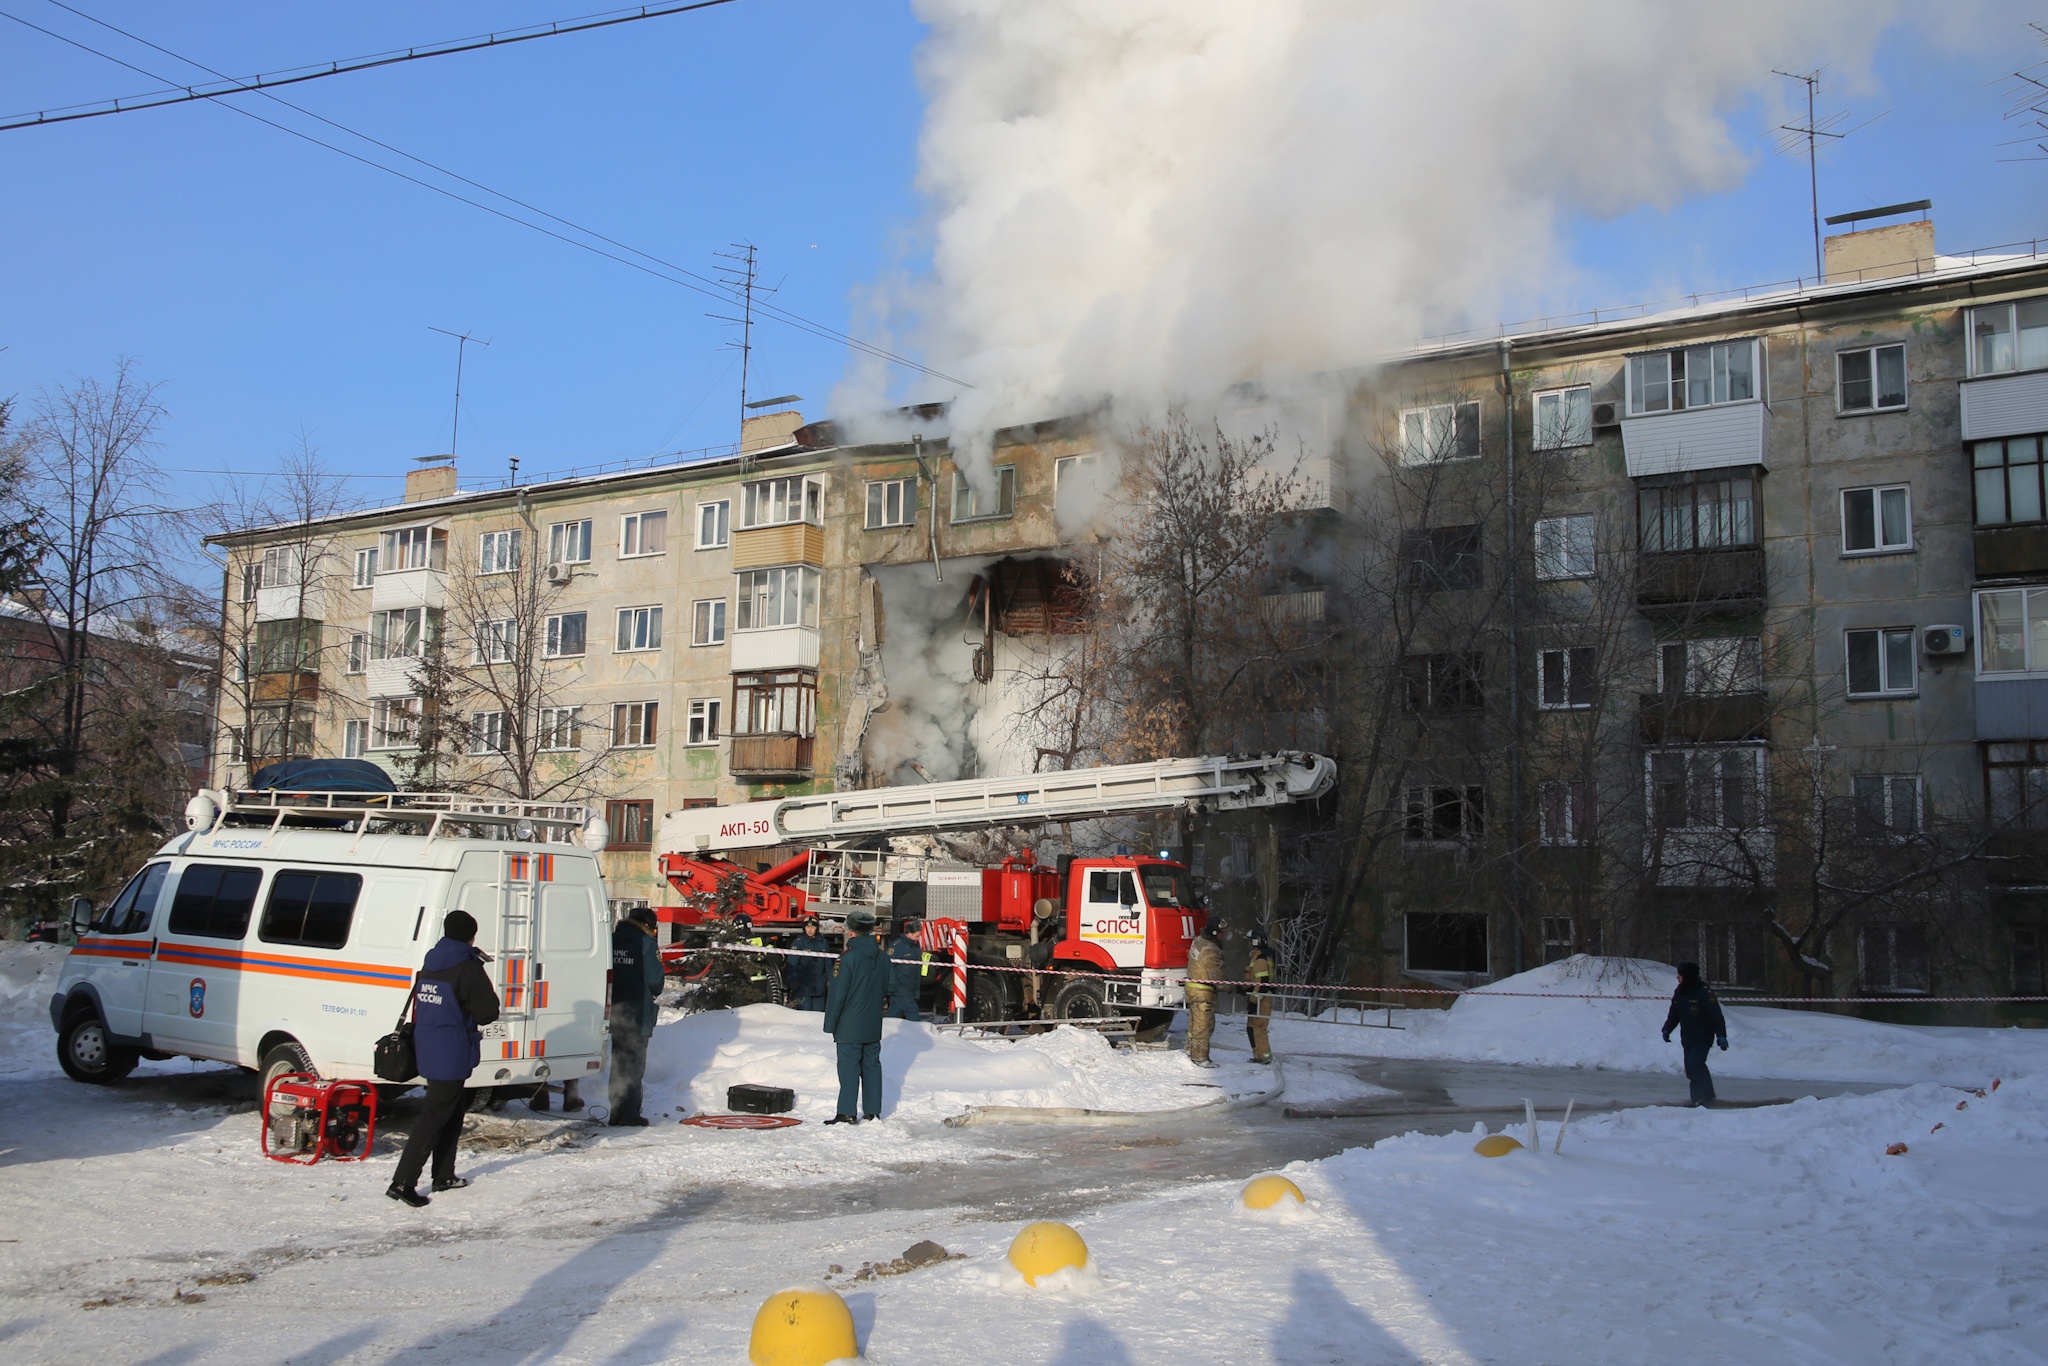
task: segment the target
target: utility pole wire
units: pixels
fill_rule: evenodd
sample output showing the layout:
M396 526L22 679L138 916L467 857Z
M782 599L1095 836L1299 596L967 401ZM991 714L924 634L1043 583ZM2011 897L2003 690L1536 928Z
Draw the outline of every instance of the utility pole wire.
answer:
M642 6L633 11L616 11L434 43L245 78L220 77L221 87L172 86L166 90L15 116L0 119L0 132L212 99L414 61L662 17L728 4L734 0L690 0L686 3Z
M740 302L720 283L517 199L262 90L250 92L478 190L660 266L659 270L555 231L364 156L231 103L222 102L217 106L399 179L595 255L727 303ZM965 388L975 387L968 382L781 308L763 305L759 309L765 316L810 335L845 345L862 353ZM51 38L155 80L164 81L168 78L1 9L0 16ZM49 1L92 23L205 72L214 69L56 0Z

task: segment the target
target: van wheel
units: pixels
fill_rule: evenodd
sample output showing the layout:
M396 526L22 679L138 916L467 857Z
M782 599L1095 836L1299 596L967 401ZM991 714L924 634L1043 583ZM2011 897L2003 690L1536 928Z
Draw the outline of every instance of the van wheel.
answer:
M1067 980L1054 995L1049 1013L1052 1018L1060 1020L1102 1019L1112 1014L1108 1004L1106 985L1098 979L1089 977L1075 977Z
M274 1046L261 1057L259 1068L259 1105L276 1077L291 1073L315 1073L309 1055L297 1041L287 1040ZM309 1149L317 1135L302 1130L296 1107L282 1104L264 1116L272 1148L283 1153L294 1153Z
M111 1084L127 1076L137 1064L139 1056L136 1050L115 1045L110 1040L104 1024L97 1014L86 1012L74 1017L63 1029L58 1040L59 1061L67 1075L77 1081L93 1084Z

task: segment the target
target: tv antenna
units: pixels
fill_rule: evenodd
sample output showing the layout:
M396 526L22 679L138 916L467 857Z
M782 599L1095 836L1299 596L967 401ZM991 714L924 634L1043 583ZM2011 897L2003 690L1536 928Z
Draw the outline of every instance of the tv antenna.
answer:
M455 338L458 344L458 356L455 377L454 399L449 458L454 459L458 447L461 389L464 354L467 344L474 343L487 348L491 342L475 338L472 334L455 332L430 325L429 330Z
M2026 154L1996 158L2002 162L2048 161L2048 61L2041 61L2015 71L2009 77L2012 103L2002 117L2008 121L2016 121L2026 130L2021 137L1999 144L2002 148L2026 146ZM2033 30L2043 44L2048 44L2048 26L2030 22L2027 27Z
M1774 68L1772 73L1805 85L1807 113L1804 123L1780 124L1776 150L1782 155L1795 154L1803 144L1808 162L1816 283L1825 283L1826 277L1818 196L1817 171L1818 153L1824 142L1838 142L1883 117L1887 110L1850 129L1842 130L1839 126L1851 116L1845 109L1822 115L1817 115L1817 93L1823 67L1804 73L1789 72Z
M739 317L709 313L705 316L740 328L738 340L725 343L726 348L740 351L739 417L743 423L748 411L748 388L750 376L751 334L757 297L766 298L778 292L779 287L764 287L759 283L757 247L750 242L738 242L727 252L713 253L719 260L731 263L717 268L719 282L734 295L742 310Z

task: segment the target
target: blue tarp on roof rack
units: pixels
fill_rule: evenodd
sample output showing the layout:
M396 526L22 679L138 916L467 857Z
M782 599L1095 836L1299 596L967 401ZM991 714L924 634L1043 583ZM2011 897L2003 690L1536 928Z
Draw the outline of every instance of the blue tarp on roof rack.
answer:
M273 791L391 793L398 790L389 773L375 763L359 759L304 759L278 762L262 768L251 775L248 789Z

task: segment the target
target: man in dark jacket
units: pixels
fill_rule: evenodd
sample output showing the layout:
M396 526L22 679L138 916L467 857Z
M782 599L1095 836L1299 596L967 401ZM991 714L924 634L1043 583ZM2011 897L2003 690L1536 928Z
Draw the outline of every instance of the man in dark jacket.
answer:
M824 1011L832 962L826 957L793 956L787 959L787 983L794 1008L805 1011ZM807 916L804 922L804 933L790 942L789 948L808 954L828 954L831 950L830 941L819 933L819 920L814 916Z
M610 1125L644 1127L649 1123L642 1113L644 1075L648 1045L659 1012L655 1001L664 984L664 970L660 961L655 915L645 906L635 908L614 927L612 946L611 1066L609 1090Z
M925 954L912 934L916 921L904 921L889 944L890 974L886 1015L915 1022L920 1020L919 999L925 967Z
M496 1022L500 1011L499 997L484 968L485 957L474 945L478 925L471 915L457 909L444 916L444 937L429 951L413 990L414 1047L419 1074L427 1082L420 1112L407 1139L387 1195L417 1209L430 1203L417 1189L418 1180L431 1154L433 1190L437 1193L464 1187L469 1182L455 1174L454 1164L468 1098L465 1084L480 1062L481 1027Z
M1711 1105L1717 1097L1707 1063L1709 1048L1716 1043L1724 1052L1728 1046L1725 1017L1718 1001L1702 979L1698 963L1684 962L1678 965L1679 979L1662 1032L1663 1040L1668 1043L1674 1027L1680 1032L1685 1074L1690 1084L1691 1105L1703 1107Z
M840 1086L835 1116L826 1123L858 1123L858 1117L879 1120L882 1101L880 1046L884 1005L888 989L889 965L874 933L874 914L858 908L847 915L848 939L829 988L823 1026L835 1038Z

